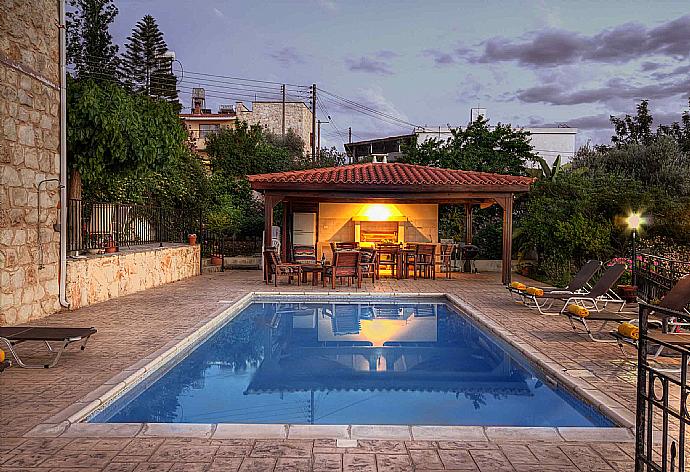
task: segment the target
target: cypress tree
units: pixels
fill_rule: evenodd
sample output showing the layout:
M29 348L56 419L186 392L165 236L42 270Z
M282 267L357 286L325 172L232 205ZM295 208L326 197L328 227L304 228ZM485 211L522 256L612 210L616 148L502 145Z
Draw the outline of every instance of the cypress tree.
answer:
M150 15L146 15L136 24L127 40L125 47L126 51L123 55L123 71L129 86L134 89L152 97L163 98L173 101L177 101L176 78L172 73L172 58L164 56L168 51L168 47L158 26L155 19Z
M113 4L113 0L68 0L72 10L66 13L67 20L66 22L67 56L69 63L73 65L78 78L91 78L97 82L114 81L119 81L118 65L119 67L118 46L113 44L112 37L109 32L109 27L118 13L117 7Z

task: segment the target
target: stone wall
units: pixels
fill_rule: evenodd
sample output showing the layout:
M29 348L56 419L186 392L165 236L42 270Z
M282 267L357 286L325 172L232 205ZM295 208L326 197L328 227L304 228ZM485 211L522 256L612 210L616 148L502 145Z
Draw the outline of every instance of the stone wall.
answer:
M79 308L194 276L200 274L200 246L179 245L175 246L96 256L90 256L85 259L68 260L67 269L67 298L70 303L70 310Z
M58 4L57 0L1 0L0 5L0 325L20 323L47 315L60 309L58 297L59 237L53 226L58 220L59 192L57 182L43 182L47 179L59 179L59 71Z
M244 121L250 124L260 124L273 133L277 134L281 134L282 130L282 102L253 102L251 111L247 110L241 102L237 102L236 107L237 119ZM311 149L312 115L311 111L303 102L287 102L285 106L285 125L286 131L291 129L304 140L305 153L311 155Z

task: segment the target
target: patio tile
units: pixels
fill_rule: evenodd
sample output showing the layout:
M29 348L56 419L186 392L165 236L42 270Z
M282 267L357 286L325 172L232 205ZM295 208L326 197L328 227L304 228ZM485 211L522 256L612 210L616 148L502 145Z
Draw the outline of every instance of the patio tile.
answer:
M269 472L273 471L276 463L276 458L245 458L242 463L239 469L240 472Z
M309 458L299 459L301 458L279 458L276 463L275 472L309 472L312 470L311 465L311 459Z
M108 437L130 438L136 436L142 429L143 424L133 423L77 423L71 425L60 437L99 437L103 438Z
M376 466L375 455L371 454L353 454L347 453L343 455L343 472L377 472Z
M357 448L352 449L351 451L357 453L363 452L376 453L401 454L406 452L405 444L403 441L381 440L359 440Z
M325 454L315 453L313 457L313 472L338 472L342 471L342 454Z
M376 454L376 460L378 472L409 472L413 471L413 466L410 457L405 454Z
M175 444L164 444L158 448L148 461L153 462L211 462L216 452L219 448L218 446L179 445Z
M313 445L313 441L305 440L257 440L251 452L251 457L284 457L303 458L311 456Z
M562 439L555 428L545 427L488 427L485 429L488 440L499 441L549 441L553 442L562 441Z
M243 458L215 458L208 468L207 470L210 472L236 472L239 468L242 463Z
M441 460L446 469L464 470L473 471L478 470L477 467L468 450L439 450L438 453Z
M138 463L109 463L103 470L103 472L133 472L138 465Z
M199 424L165 423L146 423L139 434L144 437L177 437L182 436L187 437L206 438L210 438L214 431L215 425Z
M597 442L635 442L634 434L629 430L625 428L598 428L576 427L561 427L557 429L559 433L566 441Z
M428 469L432 470L439 469L444 469L444 466L438 453L436 450L412 450L408 452L416 469Z

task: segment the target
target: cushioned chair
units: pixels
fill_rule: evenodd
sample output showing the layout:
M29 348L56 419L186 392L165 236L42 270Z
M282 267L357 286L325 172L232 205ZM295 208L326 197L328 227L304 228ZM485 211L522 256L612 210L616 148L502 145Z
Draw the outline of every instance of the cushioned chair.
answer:
M377 252L375 248L360 248L360 266L361 274L362 278L366 278L371 277L372 283L373 285L375 282L375 280L378 273L378 259Z
M289 263L283 263L280 259L279 255L276 250L269 249L264 251L265 269L266 283L270 283L272 277L275 277L275 286L277 286L279 276L284 275L288 277L288 283L291 283L293 277L296 277L298 285L300 284L301 274L301 268L299 264Z
M293 262L299 264L317 264L316 251L315 246L306 245L294 245L292 253L293 253Z

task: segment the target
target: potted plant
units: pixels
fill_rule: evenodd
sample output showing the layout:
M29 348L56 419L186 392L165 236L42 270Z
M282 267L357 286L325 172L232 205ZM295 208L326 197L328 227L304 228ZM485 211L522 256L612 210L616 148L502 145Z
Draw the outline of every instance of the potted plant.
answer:
M197 237L197 235L193 233L188 235L188 242L190 246L192 246L196 245Z
M220 266L222 263L222 255L214 254L212 254L211 257L210 264L213 266Z
M113 236L109 237L109 238L105 248L105 253L111 254L117 252L117 247L112 237Z

